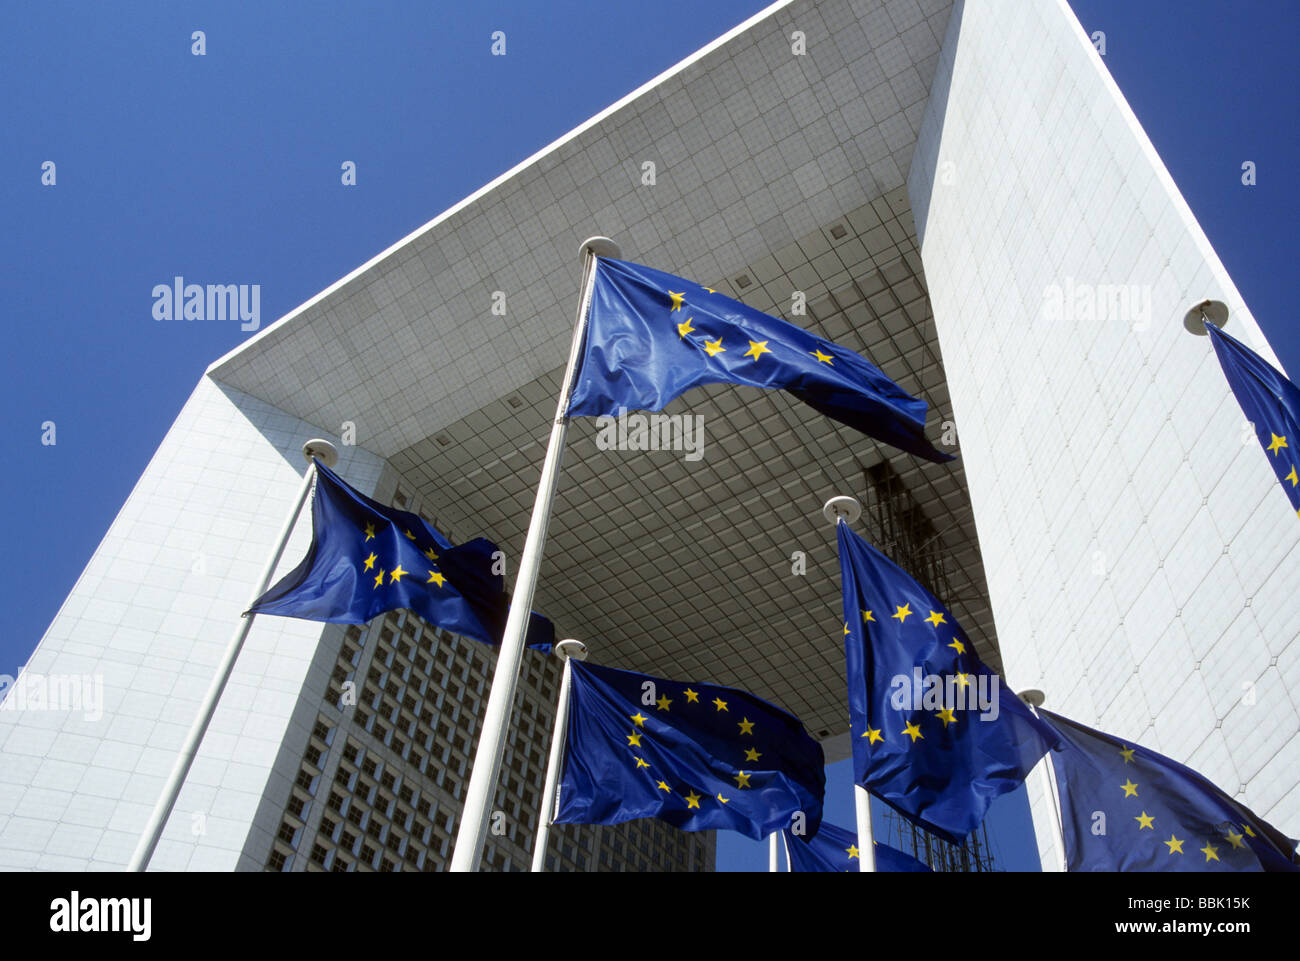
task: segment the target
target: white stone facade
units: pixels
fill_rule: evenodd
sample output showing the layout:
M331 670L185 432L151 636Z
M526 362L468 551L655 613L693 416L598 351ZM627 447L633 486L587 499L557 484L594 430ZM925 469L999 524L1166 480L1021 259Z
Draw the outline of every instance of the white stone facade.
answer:
M944 356L1002 655L1010 684L1045 689L1049 709L1149 747L1193 767L1290 836L1300 835L1300 680L1300 527L1223 376L1208 339L1185 332L1184 311L1207 298L1224 301L1232 313L1226 329L1276 364L1276 358L1150 143L1064 0L1029 4L1006 1L961 3L954 9L909 183L931 298ZM1137 286L1132 310L1098 297L1090 320L1086 286ZM1047 852L1051 830L1038 777L1029 783L1041 851ZM1056 291L1065 291L1066 316L1056 316Z

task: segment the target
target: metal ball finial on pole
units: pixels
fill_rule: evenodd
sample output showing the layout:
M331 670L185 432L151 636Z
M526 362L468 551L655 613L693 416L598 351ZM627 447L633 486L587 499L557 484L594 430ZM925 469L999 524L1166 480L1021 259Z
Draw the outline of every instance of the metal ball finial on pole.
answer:
M338 461L338 452L334 444L327 440L319 438L313 438L303 444L302 449L303 456L308 462L319 461L329 468L334 468Z
M1036 688L1029 688L1019 692L1017 696L1025 703L1032 708L1036 708L1041 706L1045 703L1046 697L1045 693L1041 690Z
M855 523L861 516L861 504L857 499L851 496L836 496L827 501L823 507L822 512L827 521L835 525L841 520L849 524Z
M1223 302L1210 299L1206 299L1190 308L1186 313L1183 320L1183 325L1188 332L1197 336L1209 336L1204 324L1209 323L1221 329L1226 323L1229 316L1229 310Z

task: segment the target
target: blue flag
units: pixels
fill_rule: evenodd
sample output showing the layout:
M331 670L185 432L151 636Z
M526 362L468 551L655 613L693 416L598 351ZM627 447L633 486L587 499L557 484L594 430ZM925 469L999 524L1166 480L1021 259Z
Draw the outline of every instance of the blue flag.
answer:
M823 821L815 836L797 835L787 828L784 833L790 868L794 872L855 872L860 870L857 833ZM877 872L915 873L932 871L929 866L909 855L892 847L874 842Z
M1068 869L1072 871L1300 871L1300 859L1295 852L1296 844L1197 773L1165 756L1040 709L1040 713L1059 732L1062 744L1050 754L1058 785Z
M1245 415L1251 422L1273 469L1297 514L1300 515L1300 389L1258 355L1208 321L1206 327L1227 380Z
M501 641L509 606L502 575L492 573L497 546L481 537L456 547L418 515L380 504L350 487L319 461L312 505L313 539L307 554L301 563L253 603L248 612L295 617L315 621L361 624L392 609L409 608L433 625L482 642L496 644ZM550 621L534 613L529 623L528 646L549 651L555 635Z
M706 684L684 683L571 660L572 683L565 750L555 823L614 824L633 819L655 817L686 831L730 829L758 840L789 825L794 814L802 811L808 831L815 831L821 818L825 779L823 750L794 716L744 691Z
M888 444L936 463L954 459L931 446L924 436L926 403L906 392L861 355L702 286L655 269L599 257L585 342L568 411L573 416L618 416L621 408L658 411L688 389L715 382L786 390L821 413Z
M841 573L851 735L856 782L922 827L956 843L982 822L990 802L1015 788L1057 738L979 659L960 625L932 594L840 522L837 526Z

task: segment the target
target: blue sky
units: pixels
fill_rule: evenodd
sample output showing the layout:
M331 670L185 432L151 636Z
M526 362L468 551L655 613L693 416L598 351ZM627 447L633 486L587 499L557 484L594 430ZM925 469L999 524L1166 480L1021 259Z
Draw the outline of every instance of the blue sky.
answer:
M110 4L53 2L7 6L0 20L0 203L4 345L0 400L3 448L0 580L9 628L0 636L0 673L13 673L31 653L206 365L247 337L235 323L155 322L151 289L179 274L200 283L261 284L263 324L283 314L525 157L765 6L751 0L656 0L656 4L554 0L537 3ZM1285 366L1300 372L1300 331L1291 301L1298 217L1296 58L1300 5L1271 2L1073 0L1085 29L1107 33L1106 61ZM358 164L358 187L340 187L340 163ZM506 31L507 57L488 55L493 30ZM1258 164L1258 186L1240 185L1242 161ZM206 32L207 56L190 55L193 30ZM57 185L41 186L41 164L56 162ZM40 444L44 421L56 423L57 445ZM751 852L723 847L728 864L744 864Z

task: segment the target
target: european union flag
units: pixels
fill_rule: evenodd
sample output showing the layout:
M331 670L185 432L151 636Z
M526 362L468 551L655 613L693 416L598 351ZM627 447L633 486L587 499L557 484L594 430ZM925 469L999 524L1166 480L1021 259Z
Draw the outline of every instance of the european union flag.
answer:
M1015 788L1057 738L979 659L960 625L932 594L840 522L837 527L842 579L845 645L855 780L909 819L944 838L957 842L981 823L992 799Z
M253 603L248 612L358 625L398 607L413 610L431 624L492 645L500 642L509 608L502 575L492 573L497 545L481 537L456 547L418 515L378 503L347 485L331 469L316 461L317 476L312 505L313 539L304 561ZM552 624L534 612L529 625L528 646L549 651L555 637Z
M823 820L815 836L797 835L787 828L784 832L786 848L791 872L855 872L861 869L856 833ZM877 872L911 873L930 872L931 868L915 858L890 846L874 842Z
M1293 507L1300 516L1300 454L1300 389L1258 355L1210 322L1206 323L1214 349L1231 388L1247 418L1251 421L1261 445L1267 453L1270 463Z
M933 448L924 436L926 403L906 392L861 355L695 283L645 266L599 257L584 346L568 411L571 416L617 416L621 408L660 411L679 394L703 384L728 383L786 390L821 413L877 439L930 461L945 462L954 458Z
M705 684L689 684L571 660L572 679L567 738L554 823L615 824L638 818L656 817L686 831L731 829L758 840L789 825L795 812L802 812L809 832L820 824L825 781L823 751L794 716L744 691Z
M1062 744L1050 753L1058 785L1068 870L1077 871L1300 871L1295 841L1287 838L1197 773L1165 756L1041 709L1040 713L1059 732Z

